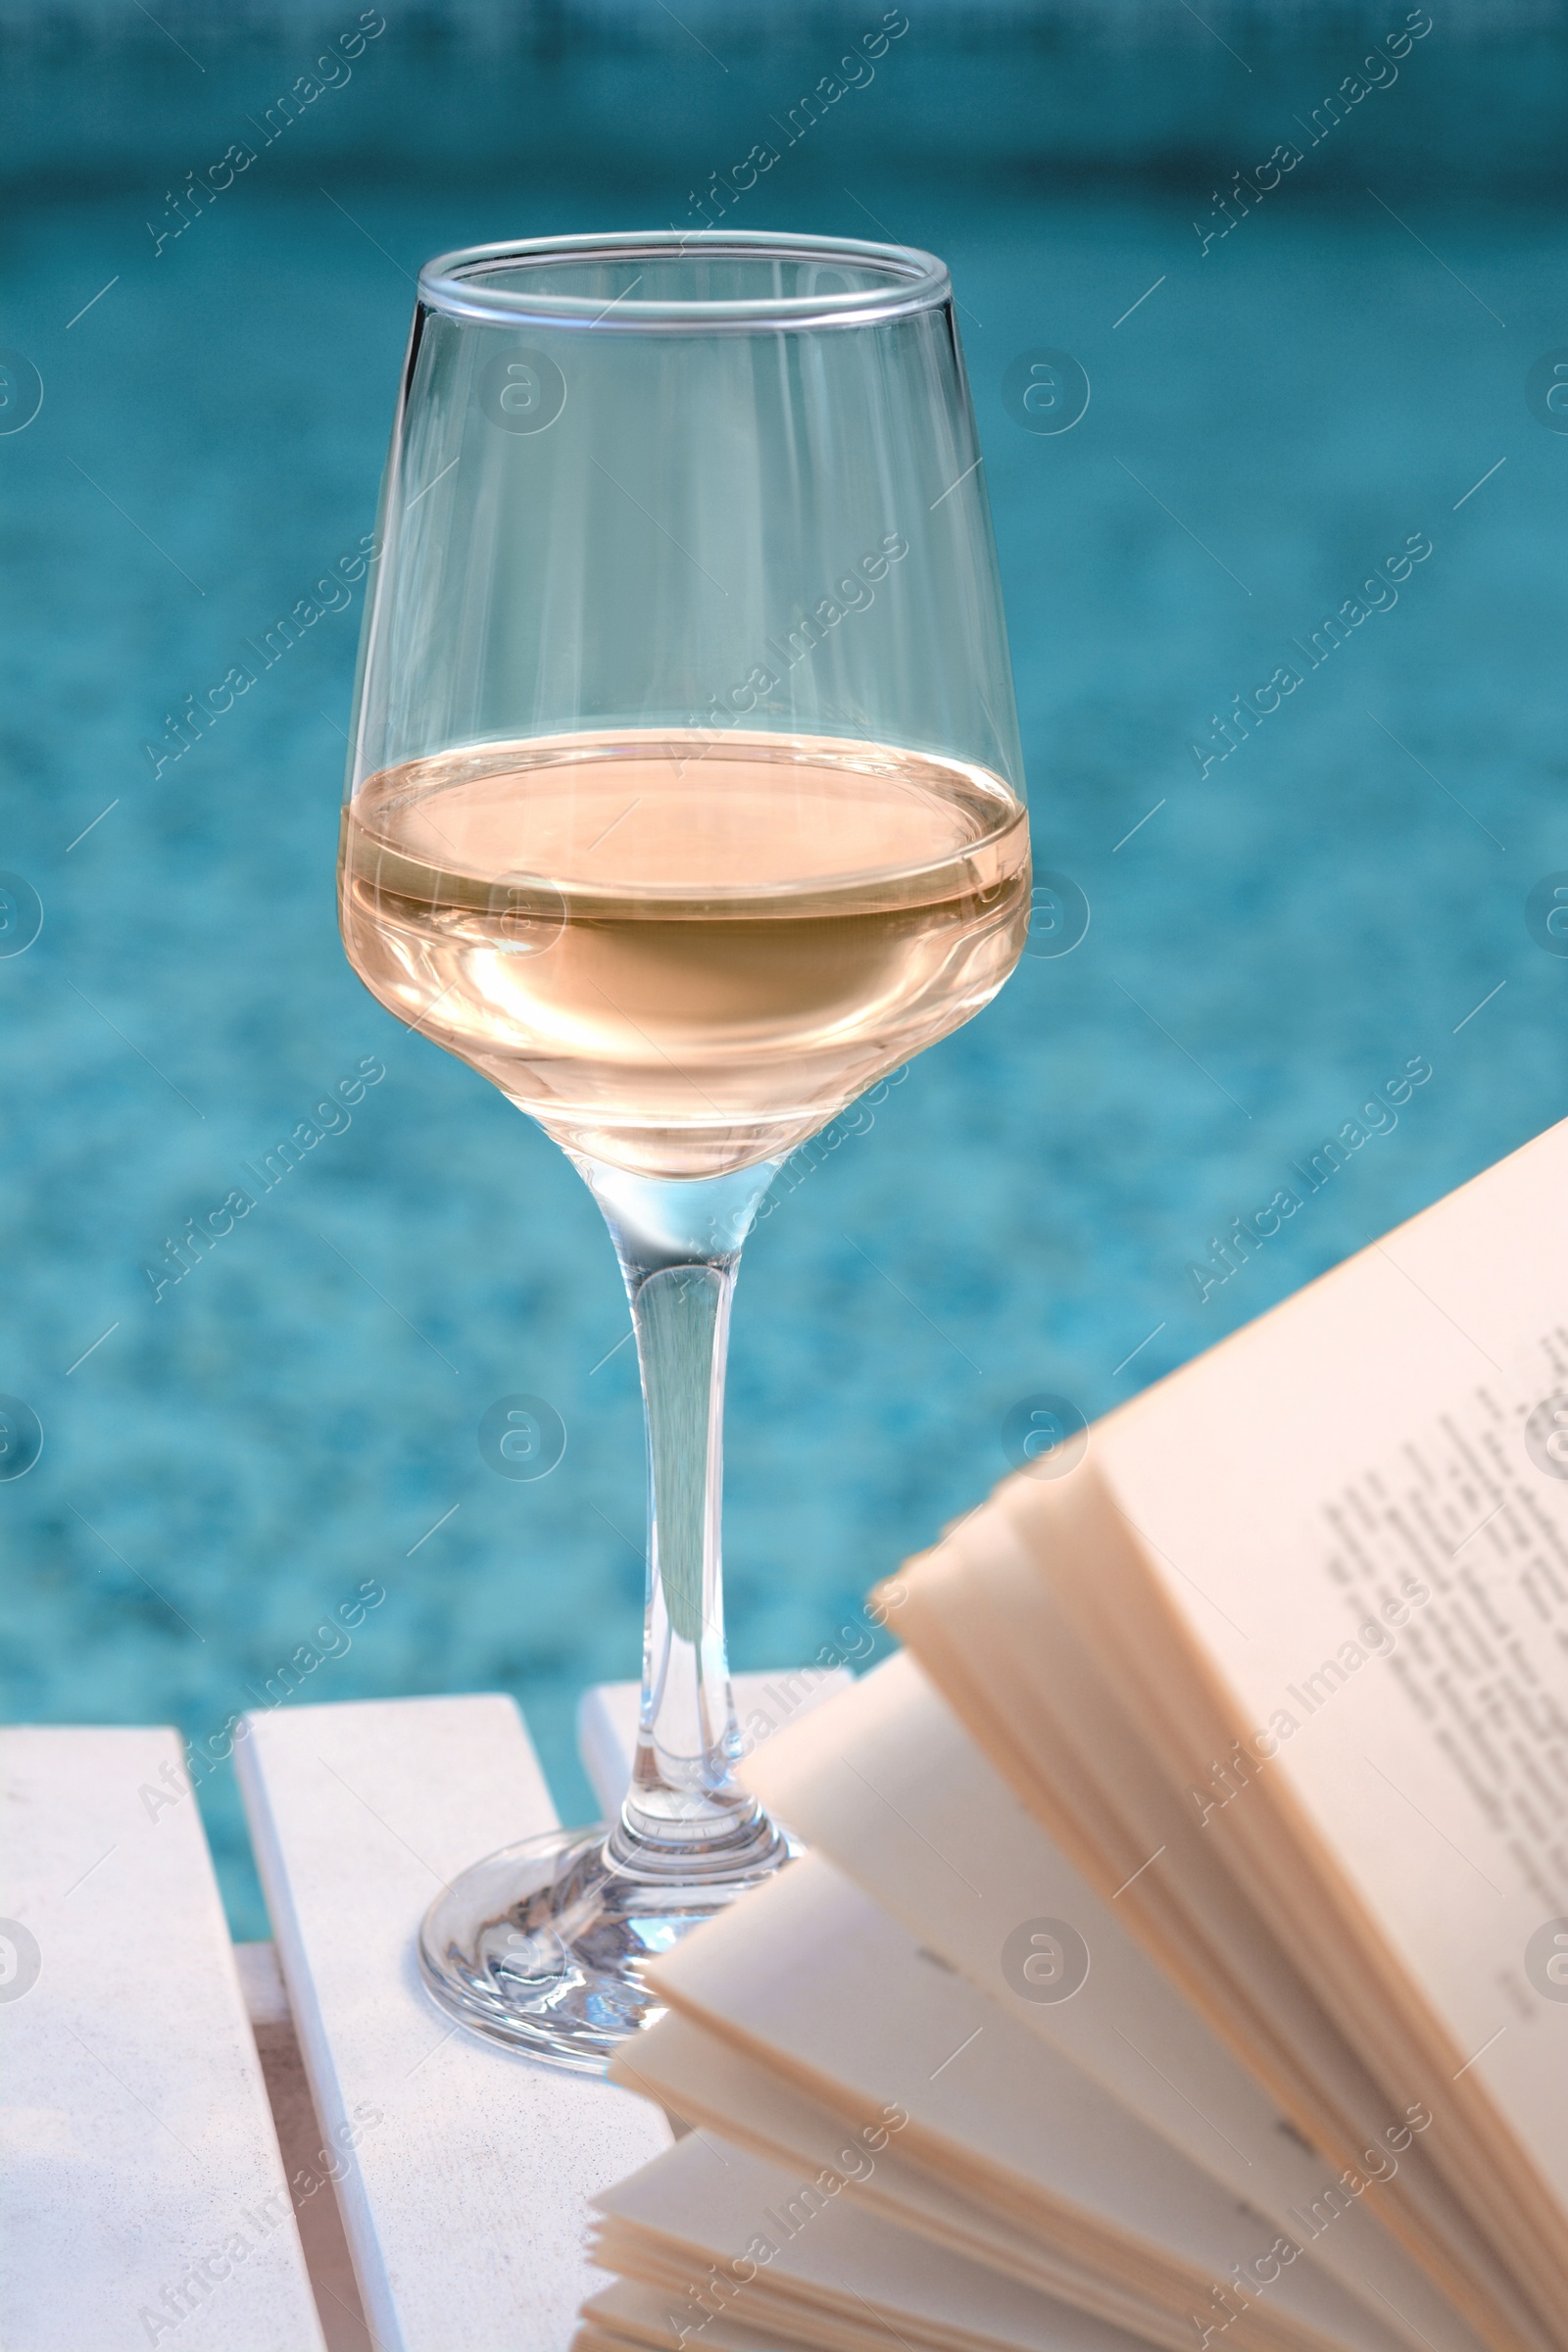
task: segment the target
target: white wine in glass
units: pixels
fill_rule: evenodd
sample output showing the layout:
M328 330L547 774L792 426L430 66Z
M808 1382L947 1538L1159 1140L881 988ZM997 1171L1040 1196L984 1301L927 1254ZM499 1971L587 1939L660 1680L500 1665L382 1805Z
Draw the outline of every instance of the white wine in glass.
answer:
M884 746L805 738L607 735L486 748L410 763L370 779L345 810L343 930L351 960L376 995L487 1075L568 1151L654 1177L692 1180L781 1157L876 1079L964 1021L994 994L1013 963L1028 862L1027 820L1012 793L984 771Z
M719 1514L724 1341L742 1242L783 1158L866 1088L977 1012L1012 970L1028 924L1029 856L1016 725L986 501L946 270L928 254L845 241L720 233L552 239L446 256L424 270L381 507L382 557L365 626L340 859L341 926L350 960L383 1004L487 1077L568 1152L605 1212L630 1297L649 1433L650 1531L641 1714L632 1787L615 1823L528 1840L474 1865L436 1899L419 1937L424 1980L445 2009L481 2034L564 2065L592 2070L660 2012L642 1962L789 1860L791 1842L741 1786L722 1621Z

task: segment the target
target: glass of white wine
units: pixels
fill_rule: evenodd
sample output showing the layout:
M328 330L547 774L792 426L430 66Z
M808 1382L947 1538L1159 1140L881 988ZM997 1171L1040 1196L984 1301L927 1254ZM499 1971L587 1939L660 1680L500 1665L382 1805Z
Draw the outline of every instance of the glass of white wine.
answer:
M350 960L380 1003L485 1075L565 1150L600 1202L629 1290L646 1411L651 1523L640 1728L630 1791L614 1824L530 1840L475 1864L437 1898L419 1939L425 1983L453 2016L507 2045L589 2071L659 2012L641 1964L789 1859L790 1842L734 1777L739 1745L723 1639L719 1525L722 1387L728 1316L742 1242L781 1161L864 1089L977 1012L1009 974L1029 920L1028 840L1013 697L980 457L945 267L922 252L841 240L717 233L552 238L448 254L423 270L382 496L379 565L365 623L341 848L341 927Z

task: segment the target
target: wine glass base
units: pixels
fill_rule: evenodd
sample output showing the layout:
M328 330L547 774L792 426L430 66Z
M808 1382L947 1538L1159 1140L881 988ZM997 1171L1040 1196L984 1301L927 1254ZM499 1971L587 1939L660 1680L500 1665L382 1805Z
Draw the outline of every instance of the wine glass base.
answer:
M588 1830L555 1831L502 1849L466 1871L437 1897L421 1925L417 1954L425 1986L446 2015L494 2042L571 2071L602 2074L616 2047L657 2021L665 2007L642 1976L645 1964L670 1949L684 1935L760 1884L804 1849L780 1830L743 1872L690 1885L617 1861L606 1850L612 1832L601 1825Z

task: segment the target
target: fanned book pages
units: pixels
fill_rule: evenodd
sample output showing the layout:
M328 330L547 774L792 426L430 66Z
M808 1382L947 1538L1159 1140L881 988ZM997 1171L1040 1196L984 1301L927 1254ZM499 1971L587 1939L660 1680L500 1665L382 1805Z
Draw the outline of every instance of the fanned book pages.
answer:
M615 2074L695 2127L676 2148L602 2200L598 2258L621 2277L583 2315L586 2346L1131 2346L1568 2352L1568 1126L1555 1129L1103 1422L1061 1476L1018 1474L881 1593L906 1651L753 1755L746 1777L814 1852L657 1964L670 2015L616 2060Z

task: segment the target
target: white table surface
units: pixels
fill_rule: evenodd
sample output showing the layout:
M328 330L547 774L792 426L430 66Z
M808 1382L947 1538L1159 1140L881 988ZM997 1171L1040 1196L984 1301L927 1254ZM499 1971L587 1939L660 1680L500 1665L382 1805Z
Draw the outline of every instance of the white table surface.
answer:
M669 2144L669 2127L657 2109L601 2081L558 2072L481 2041L445 2021L419 1984L414 1941L421 1915L444 1882L494 1848L556 1825L556 1814L520 1716L509 1698L481 1695L283 1709L255 1719L237 1753L253 1838L289 1999L325 2143L341 2129L360 2129L338 2194L369 2328L383 2352L560 2352L594 2278L583 2253L587 2198Z
M0 1918L9 1955L23 1945L21 1973L8 1957L0 2001L0 2342L7 2352L146 2352L150 2344L177 2345L179 2352L318 2352L323 2343L235 1962L195 1800L184 1782L179 1740L169 1730L44 1728L0 1731ZM31 1977L29 1936L38 1945L37 1979Z
M117 2352L165 2343L181 2352L566 2352L580 2303L605 2280L584 2259L590 2198L670 2145L670 2127L659 2109L600 2081L555 2072L453 2029L419 1984L413 1943L423 1909L444 1881L486 1852L557 1822L533 1747L513 1702L487 1695L277 1709L251 1717L234 1753L276 1942L232 1946L176 1735L167 1730L46 1728L0 1732L0 2344L6 2352ZM639 1690L629 1682L588 1691L578 1717L584 1763L606 1813L620 1802L635 1746ZM843 1669L736 1677L737 1712L752 1744L843 1688Z

